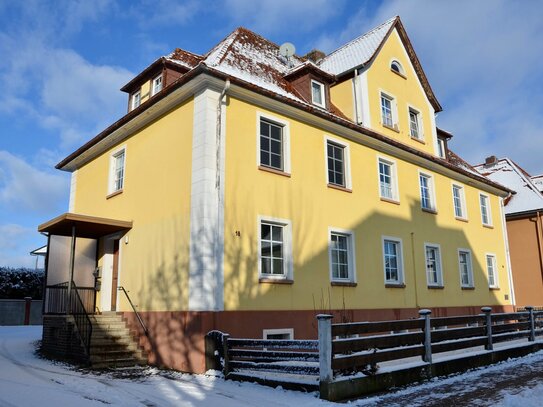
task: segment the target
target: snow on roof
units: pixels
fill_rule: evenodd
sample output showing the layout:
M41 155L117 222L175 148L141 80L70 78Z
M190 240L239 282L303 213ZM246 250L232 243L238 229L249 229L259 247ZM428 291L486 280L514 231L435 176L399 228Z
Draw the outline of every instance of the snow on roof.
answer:
M321 60L319 64L322 69L336 75L341 74L349 70L366 63L371 59L381 44L391 27L398 17L393 17L375 28L344 45L333 52Z
M187 68L192 69L202 60L201 56L181 49L177 47L173 52L163 57L167 60Z
M475 168L455 153L449 149L448 148L447 153L448 161L455 166L460 168L473 174L479 176L481 175Z
M531 177L531 179L534 184L538 189L541 192L543 192L543 174L540 175Z
M303 63L302 59L296 56L292 56L289 62L279 54L279 47L275 44L247 29L240 27L233 32L210 51L203 61L207 66L265 89L300 102L305 101L284 77L291 69Z
M543 208L543 196L529 176L527 172L508 158L499 159L495 164L488 165L484 164L477 165L475 169L488 178L503 185L517 192L511 198L505 207L505 214L511 214L535 210Z

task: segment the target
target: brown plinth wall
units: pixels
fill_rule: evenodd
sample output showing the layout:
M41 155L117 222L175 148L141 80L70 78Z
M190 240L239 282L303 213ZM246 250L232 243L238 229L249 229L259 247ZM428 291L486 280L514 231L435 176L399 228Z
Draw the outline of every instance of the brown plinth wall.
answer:
M539 221L536 212L531 216L512 218L507 217L507 229L510 251L511 265L516 303L517 307L523 307L527 305L539 307L543 306L543 241L542 243L543 233L542 229L543 223L543 213L539 213Z
M219 330L229 334L233 337L250 338L262 338L264 329L294 328L294 339L317 339L317 322L315 316L320 313L330 313L330 311L298 310L300 311L240 311L194 312L181 311L171 312L144 312L140 313L150 333L146 338L134 313L128 312L122 313L131 330L138 332L140 345L148 352L150 364L188 372L200 373L205 372L204 337L210 330ZM399 309L349 310L332 311L334 323L347 322L387 320L417 318L419 309L412 308ZM432 308L432 316L439 317L459 315L473 315L481 313L479 306L471 307L454 307ZM493 306L493 312L513 312L513 306Z

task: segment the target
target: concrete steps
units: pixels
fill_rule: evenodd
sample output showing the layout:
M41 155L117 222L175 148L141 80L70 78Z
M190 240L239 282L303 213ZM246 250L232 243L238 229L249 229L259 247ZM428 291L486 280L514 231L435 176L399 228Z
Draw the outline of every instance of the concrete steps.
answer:
M139 347L137 342L131 332L127 327L121 315L114 313L106 313L98 315L92 315L91 320L93 327L90 351L90 362L92 367L100 369L105 368L114 368L140 366L147 364L147 356L143 350Z

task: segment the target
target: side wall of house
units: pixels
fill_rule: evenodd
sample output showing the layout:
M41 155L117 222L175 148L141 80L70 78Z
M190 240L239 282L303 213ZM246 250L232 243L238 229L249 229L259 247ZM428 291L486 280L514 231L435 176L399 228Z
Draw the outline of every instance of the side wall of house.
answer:
M536 216L529 218L510 220L507 221L507 229L509 242L515 292L517 306L521 307L529 305L534 306L543 306L543 267L541 255L540 244L537 234Z
M393 309L427 307L458 307L488 305L510 305L507 265L498 197L490 194L492 228L482 226L479 202L479 190L469 185L464 185L467 207L467 221L456 220L454 215L451 179L314 127L230 97L227 119L225 218L225 310L309 310L334 309ZM291 284L259 282L259 218L291 222L292 235L293 273ZM257 143L259 132L259 114L270 119L287 123L290 133L291 170L288 177L258 169ZM353 232L356 269L355 286L331 286L328 239L330 230L345 230ZM350 151L351 191L327 187L325 136L332 137L347 145ZM386 236L402 239L404 288L389 288L385 287L382 240ZM397 162L398 203L383 201L379 196L378 156ZM427 285L424 243L439 244L441 251L443 278L443 289L429 289ZM437 214L421 211L419 180L419 169L434 177ZM472 255L474 289L461 289L457 249L469 249ZM489 290L486 262L486 253L496 254L500 290Z
M75 205L75 212L102 217L133 221L133 228L122 238L120 243L119 284L125 287L140 311L164 311L187 310L188 302L189 235L191 195L191 161L194 107L191 99L167 113L95 159L78 169ZM108 197L110 176L111 153L125 147L125 162L124 185L122 193ZM111 289L107 277L111 275L112 261L105 261L103 241L101 243L99 263L102 267L102 294ZM130 306L119 293L117 310L129 310ZM99 296L97 304L103 303Z

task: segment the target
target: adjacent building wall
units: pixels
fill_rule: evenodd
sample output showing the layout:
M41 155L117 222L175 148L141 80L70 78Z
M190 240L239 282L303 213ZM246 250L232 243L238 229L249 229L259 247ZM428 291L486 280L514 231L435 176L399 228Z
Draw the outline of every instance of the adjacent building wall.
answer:
M541 257L543 253L543 243L541 240L542 232L540 231L538 236L537 218L534 213L534 216L516 219L507 219L507 229L509 242L515 292L517 307L523 307L528 305L542 307L543 305L543 258Z

